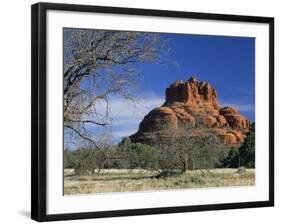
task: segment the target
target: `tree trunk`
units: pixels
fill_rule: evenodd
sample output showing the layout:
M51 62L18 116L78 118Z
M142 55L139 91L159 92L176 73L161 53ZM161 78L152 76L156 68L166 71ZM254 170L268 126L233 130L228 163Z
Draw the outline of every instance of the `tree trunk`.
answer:
M186 172L184 171L188 170L188 153L184 153L183 156L183 167L182 172Z

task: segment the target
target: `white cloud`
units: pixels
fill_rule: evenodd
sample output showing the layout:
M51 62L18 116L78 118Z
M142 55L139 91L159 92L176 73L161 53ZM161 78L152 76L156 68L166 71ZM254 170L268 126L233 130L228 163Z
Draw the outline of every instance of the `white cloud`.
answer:
M114 136L114 137L116 140L120 140L121 139L124 137L129 136L134 133L135 133L135 130L128 130L126 131L114 131L110 133Z
M136 102L133 102L119 98L113 98L109 103L109 112L112 119L111 128L111 133L115 139L121 140L120 138L134 134L138 129L139 124L146 115L153 109L160 106L164 103L164 99L152 92L147 92L142 94L142 98L137 100ZM106 105L101 103L96 106L97 111L104 115L106 109Z
M246 103L234 102L230 102L222 101L220 100L219 102L222 107L223 107L227 106L232 107L241 112L250 112L255 111L255 106L254 104Z
M255 89L253 88L236 88L235 90L239 91L241 93L246 96L254 96L255 94Z
M141 99L134 103L132 102L119 99L114 100L110 103L111 105L110 111L112 116L112 117L119 118L143 118L145 114L146 114L151 110L156 107L158 107L162 105L164 101L164 100L157 96L154 95L150 97L146 97L142 99Z

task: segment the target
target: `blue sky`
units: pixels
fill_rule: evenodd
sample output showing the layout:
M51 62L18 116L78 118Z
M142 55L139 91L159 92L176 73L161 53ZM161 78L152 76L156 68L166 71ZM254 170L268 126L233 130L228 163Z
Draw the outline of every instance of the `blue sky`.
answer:
M235 108L249 120L255 121L255 38L235 37L211 36L176 34L161 34L162 38L169 39L170 53L161 55L164 60L164 64L145 64L137 65L138 69L141 70L141 78L138 93L141 97L138 103L134 105L119 98L111 100L111 115L113 119L112 125L108 129L114 138L114 142L118 142L121 138L132 134L136 132L140 122L147 113L152 109L163 104L165 100L165 89L176 80L180 80L187 81L193 74L198 80L208 82L217 90L218 100L221 106L229 105Z
M142 64L140 67L142 74L139 91L141 98L139 102L134 108L131 104L120 99L116 99L111 107L113 122L111 129L111 133L116 141L137 131L138 125L144 116L152 109L163 104L165 97L165 89L176 80L188 80L191 75L195 75L198 80L207 81L217 90L219 102L221 106L231 106L235 108L249 120L255 121L255 43L255 38L224 37L220 36L181 35L177 34L162 34L162 37L168 38L171 49L170 53L163 55L165 62L163 65L155 64Z
M163 38L169 38L171 50L170 54L165 56L167 60L166 66L161 66L154 64L143 66L143 81L141 87L143 91L153 90L156 94L163 95L166 87L177 79L187 80L191 75L195 75L198 80L203 80L208 82L217 89L219 98L228 102L234 101L244 104L254 104L255 72L255 38L245 38L214 36L163 34ZM246 113L249 119L254 120L254 113Z

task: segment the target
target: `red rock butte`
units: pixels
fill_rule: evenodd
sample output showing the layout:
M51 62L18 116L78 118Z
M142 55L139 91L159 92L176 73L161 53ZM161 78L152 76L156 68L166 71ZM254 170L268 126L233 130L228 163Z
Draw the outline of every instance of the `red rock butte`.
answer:
M213 131L215 135L222 139L226 145L236 147L243 143L250 126L250 122L235 109L231 107L220 107L219 102L218 104L216 91L209 83L202 81L197 81L195 77L191 77L187 82L181 81L177 81L170 85L166 90L166 99L163 105L154 109L148 113L140 123L137 133L131 136L132 141L137 142L148 142L151 137L151 133L157 133L157 135L161 135L161 130L158 129L163 124L168 124L175 128L179 127L181 125L185 125L190 127L194 127L194 131L198 134L203 134L207 129ZM199 123L201 128L197 128Z

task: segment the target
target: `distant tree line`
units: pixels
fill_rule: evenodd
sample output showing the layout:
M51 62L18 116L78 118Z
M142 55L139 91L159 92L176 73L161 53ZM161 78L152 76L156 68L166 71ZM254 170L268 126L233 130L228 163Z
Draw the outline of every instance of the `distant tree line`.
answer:
M158 177L165 177L182 173L188 170L220 168L236 168L240 167L255 168L255 127L253 123L244 142L239 149L235 148L231 149L226 146L222 142L211 130L204 130L205 135L199 135L195 136L188 133L195 130L187 128L181 128L173 129L167 126L164 130L170 135L165 137L165 132L160 136L151 136L151 141L149 144L137 143L132 142L130 138L125 138L117 145L107 145L102 151L93 149L81 149L72 151L66 149L64 152L64 168L70 168L74 169L76 174L81 174L86 173L93 174L98 172L102 169L145 169L155 171Z

